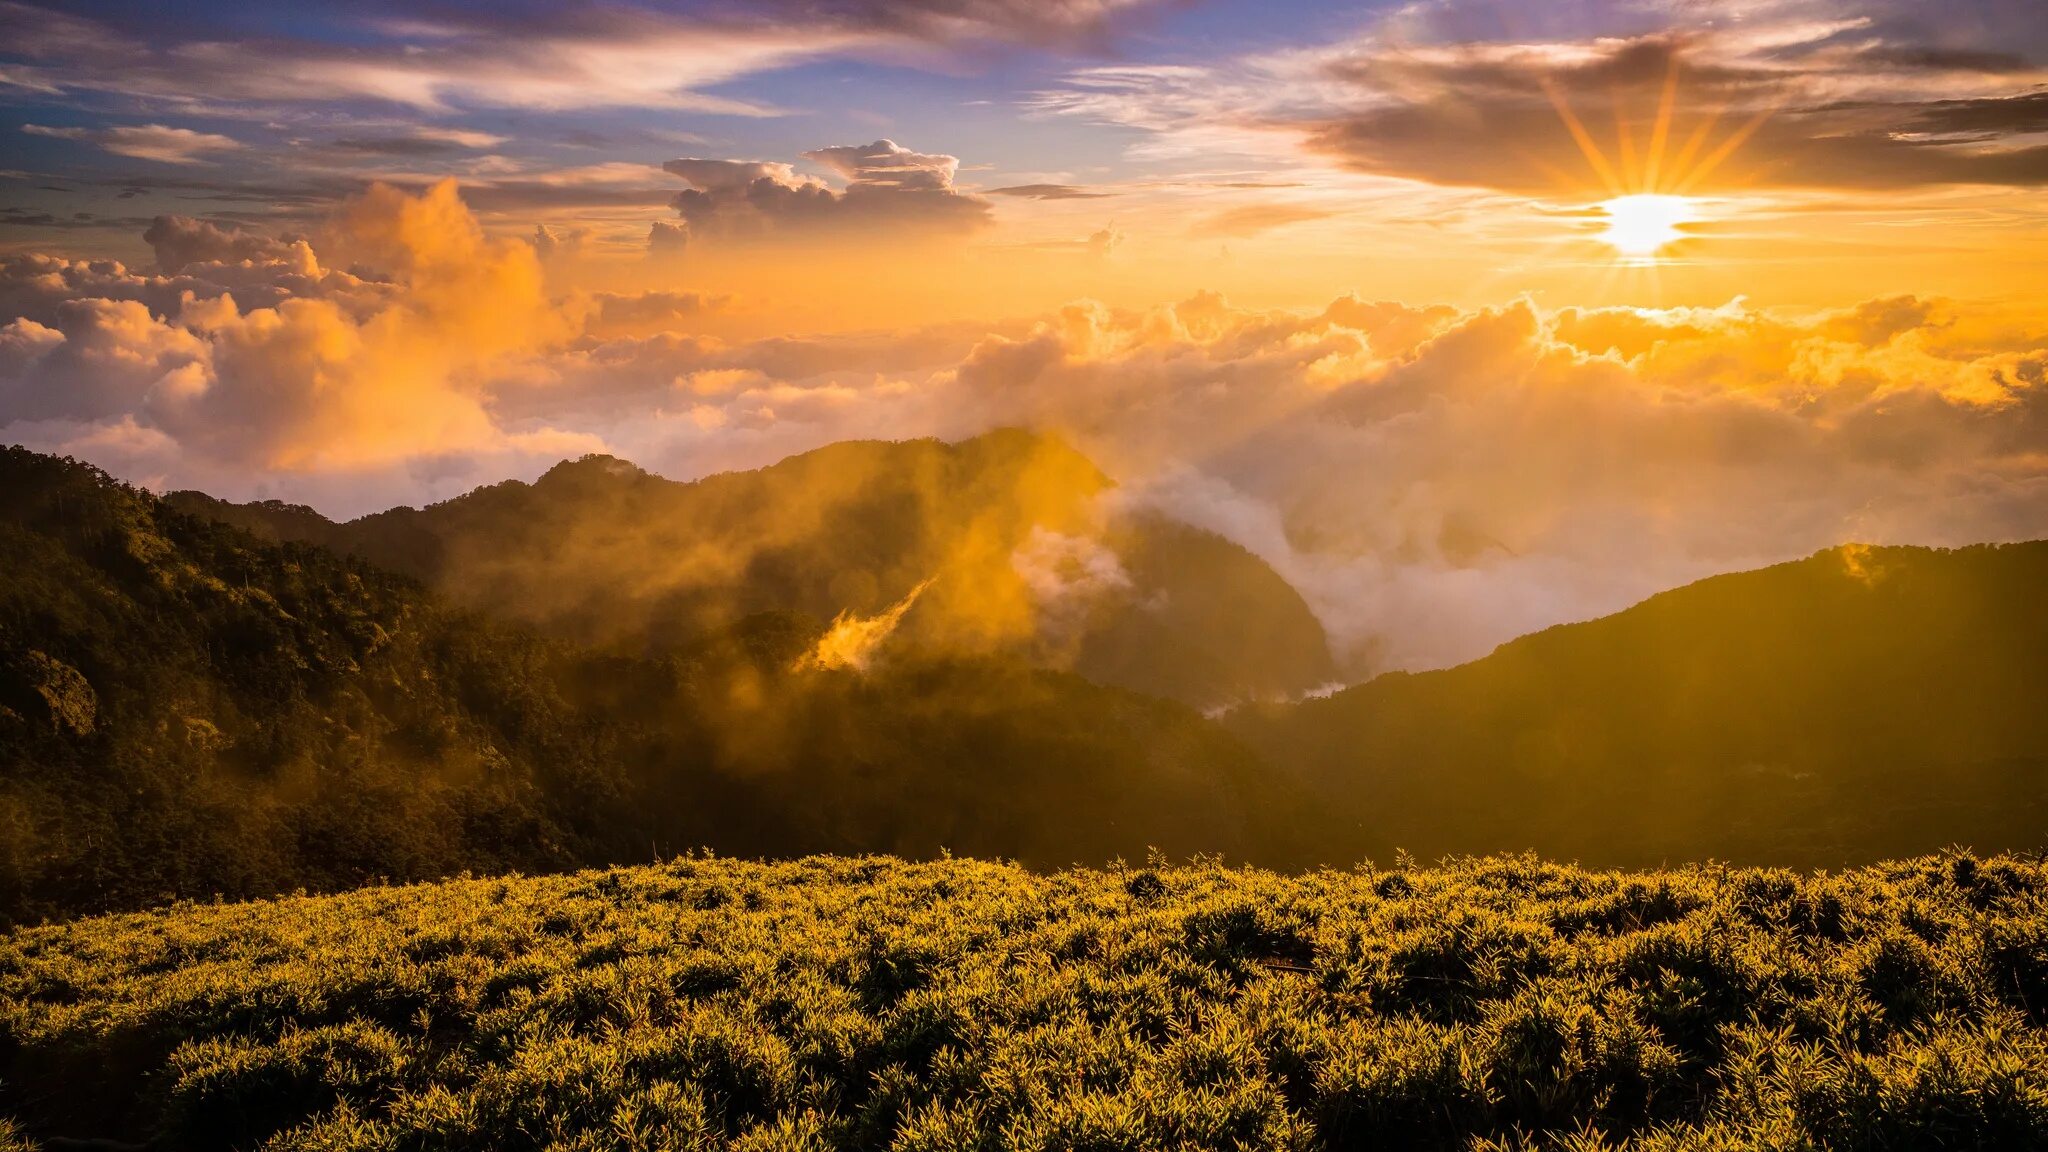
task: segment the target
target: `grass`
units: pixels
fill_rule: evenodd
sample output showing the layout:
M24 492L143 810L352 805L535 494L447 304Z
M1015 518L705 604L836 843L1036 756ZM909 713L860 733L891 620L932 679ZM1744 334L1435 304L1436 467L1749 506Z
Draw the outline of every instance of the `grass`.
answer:
M478 879L233 905L194 905L17 930L0 942L0 1150L61 1138L111 1138L166 1149L1039 1149L1286 1148L1997 1149L2048 1146L2048 867L2032 859L1949 854L1830 875L1703 866L1664 872L1589 872L1524 856L1290 876L1205 863L1038 874L991 861L829 857L768 864L691 857L656 866L533 878Z

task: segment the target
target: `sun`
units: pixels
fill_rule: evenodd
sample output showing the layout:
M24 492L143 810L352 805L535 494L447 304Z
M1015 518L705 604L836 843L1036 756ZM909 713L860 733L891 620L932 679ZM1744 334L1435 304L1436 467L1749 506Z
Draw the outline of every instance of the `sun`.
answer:
M1696 199L1677 195L1645 193L1615 197L1596 206L1605 214L1605 227L1598 237L1629 261L1643 262L1654 260L1659 251L1687 235L1684 226L1701 219Z

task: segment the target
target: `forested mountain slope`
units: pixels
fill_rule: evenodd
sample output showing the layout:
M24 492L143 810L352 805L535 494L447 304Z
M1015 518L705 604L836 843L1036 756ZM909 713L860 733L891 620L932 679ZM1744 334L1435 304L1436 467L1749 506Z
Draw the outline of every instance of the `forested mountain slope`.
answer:
M1293 811L1239 743L1189 709L1001 657L900 656L859 671L806 665L824 625L795 613L752 614L649 657L586 649L452 607L414 581L309 545L273 542L180 512L85 465L6 448L0 467L0 919L138 905L179 896L240 895L477 871L631 860L703 846L734 853L791 855L811 851L971 852L1056 864L1165 850L1266 854L1285 842Z
M230 505L196 493L172 494L177 506L275 537L318 543L420 579L456 603L531 622L553 636L640 653L674 650L757 612L789 610L823 619L879 614L922 588L892 644L950 656L1002 653L1202 707L1295 694L1326 682L1335 674L1322 628L1297 592L1254 555L1216 535L1146 513L1110 513L1099 498L1113 485L1091 462L1057 440L1010 429L962 441L842 442L765 467L679 484L608 456L559 464L534 484L506 481L424 509L399 508L336 525L307 508L272 503Z
M1272 760L1301 774L1327 805L1358 820L1357 848L1383 853L1398 845L1420 854L1526 849L1609 864L1708 858L1829 867L1963 843L1986 849L2032 848L2048 840L2048 542L1944 550L1850 546L1772 568L1705 579L1600 620L1557 627L1507 643L1487 657L1451 670L1389 675L1289 710L1244 710L1232 723Z

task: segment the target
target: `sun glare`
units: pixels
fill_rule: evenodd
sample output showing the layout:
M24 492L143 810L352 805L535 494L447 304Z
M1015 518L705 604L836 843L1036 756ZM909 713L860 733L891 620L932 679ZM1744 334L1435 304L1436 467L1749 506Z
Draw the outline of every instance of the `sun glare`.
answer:
M1658 252L1686 235L1683 226L1700 219L1696 201L1689 197L1661 194L1635 194L1613 198L1597 206L1605 213L1605 226L1599 237L1624 257L1635 262L1653 260Z

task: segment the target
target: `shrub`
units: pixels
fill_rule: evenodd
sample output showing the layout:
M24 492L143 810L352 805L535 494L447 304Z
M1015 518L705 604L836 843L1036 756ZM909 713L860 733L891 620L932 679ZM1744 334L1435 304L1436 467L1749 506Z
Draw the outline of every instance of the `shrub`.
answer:
M1941 857L1820 876L1705 868L1648 874L1588 872L1522 857L1421 867L1298 875L1156 862L1138 894L1128 870L1041 873L977 860L818 859L769 863L700 859L602 873L487 879L235 905L196 905L16 930L0 938L0 1117L0 1152L58 1138L287 1152L591 1149L1460 1149L1541 1152L2048 1148L2048 1035L2041 1018L2048 869L2033 859Z

